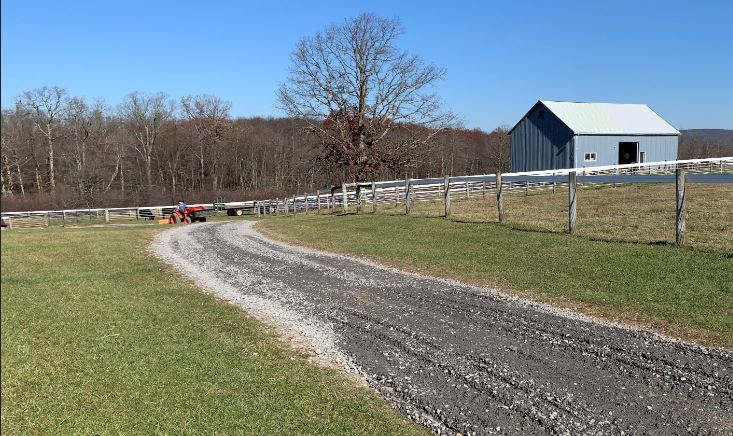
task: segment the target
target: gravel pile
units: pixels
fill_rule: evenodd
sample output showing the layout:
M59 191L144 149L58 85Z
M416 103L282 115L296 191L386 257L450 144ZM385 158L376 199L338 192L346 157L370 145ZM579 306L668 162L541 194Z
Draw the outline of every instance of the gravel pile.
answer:
M228 222L215 224L180 226L160 234L153 243L153 251L205 288L276 328L296 345L310 349L321 363L332 364L359 376L415 420L442 434L654 434L733 434L733 355L725 350L705 348L606 323L489 290L385 268L366 261L293 247L269 240L252 229L252 222Z

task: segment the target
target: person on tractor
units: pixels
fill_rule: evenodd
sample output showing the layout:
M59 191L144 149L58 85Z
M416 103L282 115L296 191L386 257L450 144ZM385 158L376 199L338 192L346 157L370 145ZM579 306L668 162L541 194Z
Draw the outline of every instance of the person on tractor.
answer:
M191 223L192 221L190 214L188 213L186 203L182 200L180 200L176 209L174 209L170 216L169 221L170 224L187 223Z

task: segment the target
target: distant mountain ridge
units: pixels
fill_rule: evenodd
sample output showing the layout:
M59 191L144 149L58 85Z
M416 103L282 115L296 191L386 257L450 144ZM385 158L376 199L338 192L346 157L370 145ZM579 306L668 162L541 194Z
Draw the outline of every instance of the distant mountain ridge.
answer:
M684 135L688 135L691 136L718 144L728 144L733 143L733 130L727 129L687 129L679 131Z

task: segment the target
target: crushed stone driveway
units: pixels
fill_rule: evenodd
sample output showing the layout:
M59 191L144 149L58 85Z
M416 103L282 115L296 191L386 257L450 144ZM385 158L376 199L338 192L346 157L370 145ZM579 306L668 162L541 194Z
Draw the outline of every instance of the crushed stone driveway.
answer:
M441 434L659 434L733 434L733 353L719 349L709 349L672 341L656 335L610 325L489 290L385 268L366 261L299 248L272 241L252 229L253 222L239 221L182 226L160 233L151 246L157 254L213 293L278 328L286 336L296 337L322 358L357 373L402 411Z

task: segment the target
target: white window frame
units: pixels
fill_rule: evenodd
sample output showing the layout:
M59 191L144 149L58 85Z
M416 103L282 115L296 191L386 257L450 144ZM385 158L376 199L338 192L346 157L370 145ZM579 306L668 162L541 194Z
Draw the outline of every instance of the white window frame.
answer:
M586 152L584 155L584 161L587 162L593 162L597 161L597 156L596 152Z

